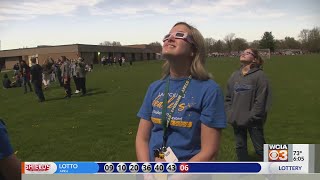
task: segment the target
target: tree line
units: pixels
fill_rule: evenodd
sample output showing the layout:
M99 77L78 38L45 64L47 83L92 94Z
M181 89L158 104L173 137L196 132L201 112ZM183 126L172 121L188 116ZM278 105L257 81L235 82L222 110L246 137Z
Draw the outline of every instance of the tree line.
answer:
M99 45L106 46L121 46L121 43L117 41L104 41L100 43L99 44Z
M299 35L299 39L297 40L293 37L288 36L283 39L275 39L274 35L272 35L272 32L264 32L260 40L255 40L252 42L248 42L246 39L238 37L233 33L227 34L223 40L216 40L212 38L205 38L205 42L208 53L219 52L217 53L235 52L235 51L239 52L244 50L249 47L260 49L270 49L271 53L277 50L288 49L300 49L304 51L311 52L315 52L320 53L320 27L316 27L312 29L305 29L301 30Z
M208 53L222 53L239 52L244 50L249 47L259 49L270 49L271 53L277 50L288 49L300 49L306 52L315 52L320 53L320 27L315 27L312 29L305 29L301 30L298 36L297 40L293 37L288 36L283 39L275 39L274 35L272 35L272 32L264 32L260 40L255 40L252 42L248 42L246 39L238 37L233 33L228 34L221 40L216 40L211 37L205 38L205 45ZM98 45L113 46L121 46L121 43L116 41L104 41ZM153 47L157 50L161 49L161 43L157 42L153 42L149 44L149 47Z

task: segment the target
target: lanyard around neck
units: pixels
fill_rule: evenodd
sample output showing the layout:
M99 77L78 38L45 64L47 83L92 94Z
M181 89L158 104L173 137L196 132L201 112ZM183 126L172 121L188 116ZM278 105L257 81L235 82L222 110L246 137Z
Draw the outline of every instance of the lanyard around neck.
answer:
M187 88L190 83L191 79L191 74L186 81L184 85L180 91L178 96L175 102L168 115L167 116L166 110L167 112L168 99L169 87L170 81L170 77L167 78L166 82L166 86L163 100L162 113L162 121L161 121L163 128L163 147L166 147L166 144L168 136L168 128L169 128L172 117L173 114L178 104L181 100L184 95L185 95L186 91Z

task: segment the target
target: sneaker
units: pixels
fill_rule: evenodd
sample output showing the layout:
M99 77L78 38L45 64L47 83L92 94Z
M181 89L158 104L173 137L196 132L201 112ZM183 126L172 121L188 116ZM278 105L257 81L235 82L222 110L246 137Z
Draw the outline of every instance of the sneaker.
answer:
M80 91L78 90L76 90L75 93L76 94L80 93Z

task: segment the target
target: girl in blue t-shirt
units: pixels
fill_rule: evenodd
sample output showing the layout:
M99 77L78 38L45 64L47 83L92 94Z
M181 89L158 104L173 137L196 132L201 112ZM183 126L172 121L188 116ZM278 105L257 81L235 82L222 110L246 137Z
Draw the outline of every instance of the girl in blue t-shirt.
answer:
M221 129L226 127L226 117L224 109L224 101L223 94L217 83L210 79L210 75L205 68L205 46L204 39L200 32L192 26L184 22L177 22L163 40L162 55L166 60L163 66L163 78L150 84L142 105L137 116L141 118L136 138L136 153L138 161L210 161L216 158L219 148L220 143ZM168 152L172 152L173 156L167 156Z

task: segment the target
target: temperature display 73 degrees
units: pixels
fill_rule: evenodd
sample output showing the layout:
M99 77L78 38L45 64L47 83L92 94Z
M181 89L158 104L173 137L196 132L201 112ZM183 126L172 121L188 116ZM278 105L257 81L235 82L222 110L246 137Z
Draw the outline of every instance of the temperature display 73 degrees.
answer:
M295 144L293 145L292 156L292 161L295 162L307 162L308 160L308 155L309 149L308 145L304 144Z
M300 161L300 162L305 160L305 158L303 154L303 151L299 150L295 151L293 151L293 159L291 160L296 161Z

